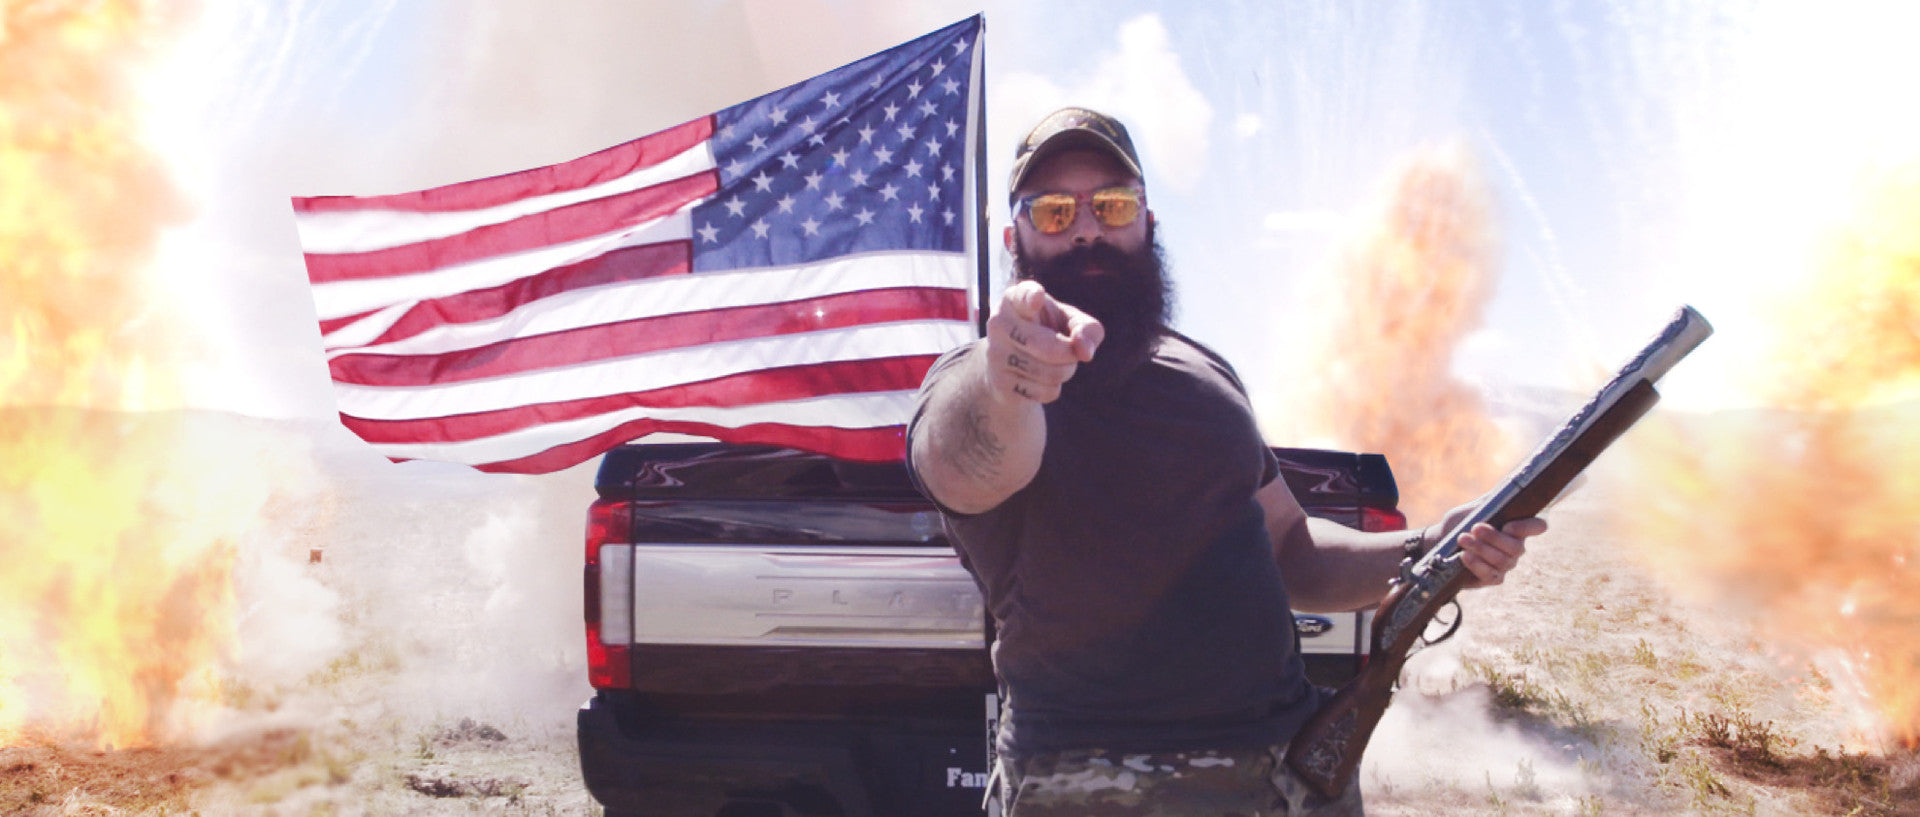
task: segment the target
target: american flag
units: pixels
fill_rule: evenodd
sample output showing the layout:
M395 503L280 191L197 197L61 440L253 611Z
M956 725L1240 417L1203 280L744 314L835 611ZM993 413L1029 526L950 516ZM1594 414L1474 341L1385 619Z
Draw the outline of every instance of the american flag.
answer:
M296 197L293 204L342 423L390 458L459 462L487 471L542 473L573 466L627 440L658 432L783 445L866 461L898 459L914 390L937 355L974 337L967 292L977 273L966 247L976 110L973 71L982 20L976 17L828 73L673 128L558 165L397 195Z

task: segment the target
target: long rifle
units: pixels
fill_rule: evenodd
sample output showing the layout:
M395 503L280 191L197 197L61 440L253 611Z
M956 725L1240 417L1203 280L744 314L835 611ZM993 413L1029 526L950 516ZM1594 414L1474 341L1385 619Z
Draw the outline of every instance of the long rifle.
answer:
M1659 400L1653 384L1713 332L1709 323L1691 307L1682 307L1666 327L1480 505L1446 533L1440 544L1417 561L1402 562L1401 573L1378 608L1371 634L1371 657L1362 672L1338 691L1295 736L1285 758L1290 768L1325 797L1337 797L1356 773L1364 749L1385 710L1409 653L1435 615L1450 602L1471 576L1460 560L1458 537L1481 521L1500 527L1508 522L1537 515L1564 491L1570 482Z

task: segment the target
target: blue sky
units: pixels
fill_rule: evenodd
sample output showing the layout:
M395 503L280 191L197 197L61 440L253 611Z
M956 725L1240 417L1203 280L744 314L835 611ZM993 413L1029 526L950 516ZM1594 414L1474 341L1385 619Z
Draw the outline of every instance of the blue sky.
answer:
M981 11L986 12L991 199L999 202L1012 143L1036 117L1061 104L1088 104L1122 116L1136 132L1179 288L1178 327L1223 351L1258 395L1285 394L1285 362L1315 318L1314 286L1396 161L1425 144L1460 143L1474 156L1492 191L1501 245L1500 278L1481 329L1454 356L1458 374L1492 393L1536 385L1574 387L1619 362L1683 302L1701 307L1722 331L1665 390L1671 404L1704 409L1751 402L1736 372L1765 346L1767 296L1808 284L1815 248L1878 168L1920 160L1920 118L1905 101L1920 61L1904 41L1917 15L1892 4L1720 4L1521 2L1355 4L1343 2L736 2L256 3L210 2L207 22L150 82L155 136L201 215L168 238L158 267L185 313L212 303L216 317L190 320L201 354L186 375L188 404L273 416L332 416L287 196L398 191L559 162L731 105Z

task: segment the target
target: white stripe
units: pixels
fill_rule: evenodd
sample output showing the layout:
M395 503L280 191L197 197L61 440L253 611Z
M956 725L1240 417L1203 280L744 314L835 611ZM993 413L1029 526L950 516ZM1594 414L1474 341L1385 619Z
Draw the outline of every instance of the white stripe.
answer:
M528 303L503 316L481 322L446 325L397 341L357 349L349 340L370 341L379 334L346 336L344 328L324 340L330 358L357 353L404 354L438 354L548 333L689 312L751 306L893 287L922 287L967 290L971 276L967 257L959 253L884 253L840 258L804 266L667 276L571 291Z
M617 178L575 190L538 195L482 209L434 212L381 209L296 213L296 224L305 253L323 254L366 252L448 237L544 211L624 193L710 171L716 167L709 142L703 142L653 166L642 168Z
M667 216L603 235L486 258L404 276L334 281L312 286L318 317L322 320L348 316L406 302L430 299L499 285L593 257L624 247L691 239L690 210L705 199L698 199Z
M543 425L477 440L449 443L393 443L374 446L385 456L404 459L427 459L475 465L508 461L530 456L561 445L588 438L626 422L643 418L698 422L733 428L759 423L856 429L904 424L912 413L916 391L907 390L822 396L791 401L735 407L696 407L674 408L636 407L566 422Z
M649 390L771 368L887 357L943 353L971 339L970 325L963 321L940 320L891 323L700 345L476 381L436 386L381 387L335 383L338 408L344 415L373 420L402 420L447 416Z

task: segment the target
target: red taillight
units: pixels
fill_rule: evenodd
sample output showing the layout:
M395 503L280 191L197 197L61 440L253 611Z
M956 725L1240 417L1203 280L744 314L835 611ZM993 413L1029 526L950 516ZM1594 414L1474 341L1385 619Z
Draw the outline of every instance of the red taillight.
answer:
M599 639L599 627L590 621L586 627L589 684L597 689L625 689L631 687L631 677L629 648L623 645L619 646L602 644Z
M1397 510L1363 507L1361 510L1360 531L1373 532L1403 530L1407 527L1406 517Z
M631 688L630 646L632 634L631 609L632 559L630 506L624 502L602 499L594 502L590 508L583 577L585 630L590 685L599 689Z
M1405 516L1396 509L1385 509L1370 507L1362 507L1360 515L1360 529L1367 532L1399 531L1408 528ZM1356 646L1358 653L1357 670L1364 670L1369 659L1369 653L1373 638L1356 638ZM1370 616L1363 615L1362 620L1363 632L1375 630L1364 622L1372 621Z
M626 501L599 499L590 505L587 536L588 559L593 561L599 544L629 543L631 538L631 517L630 506Z

